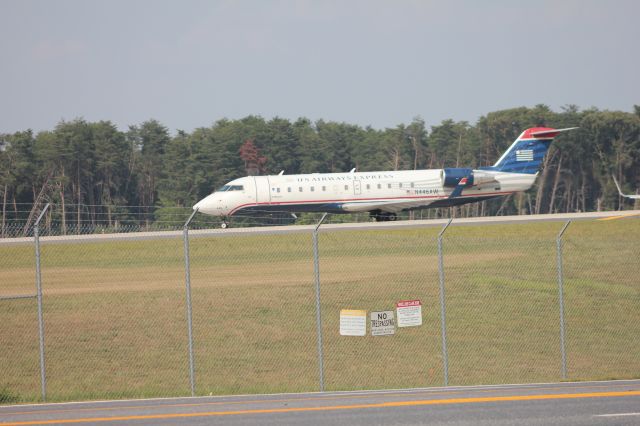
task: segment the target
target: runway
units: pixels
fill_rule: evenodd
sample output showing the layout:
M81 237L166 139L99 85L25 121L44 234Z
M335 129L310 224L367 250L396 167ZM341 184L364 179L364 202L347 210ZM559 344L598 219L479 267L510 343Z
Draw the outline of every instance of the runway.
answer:
M640 380L458 387L379 391L340 392L212 397L176 398L118 401L0 406L0 426L56 424L145 425L200 425L209 424L232 425L264 424L279 425L307 424L314 425L505 425L509 424L528 425L640 425Z
M640 217L640 210L627 210L623 211L527 215L499 216L464 218L454 218L452 226L530 223L535 222L559 222L587 220L615 220ZM182 238L183 231L158 231L154 232L143 232L57 236L40 237L41 244L54 243L95 242L110 240L118 240L122 241L176 238ZM190 237L214 236L219 237L245 235L304 233L311 233L317 225L290 225L286 226L275 226L217 229L195 230L188 231ZM335 231L397 229L432 227L443 227L450 219L433 219L431 220L419 220L388 222L365 222L355 223L323 224L320 231ZM33 244L33 237L11 238L0 239L0 245Z

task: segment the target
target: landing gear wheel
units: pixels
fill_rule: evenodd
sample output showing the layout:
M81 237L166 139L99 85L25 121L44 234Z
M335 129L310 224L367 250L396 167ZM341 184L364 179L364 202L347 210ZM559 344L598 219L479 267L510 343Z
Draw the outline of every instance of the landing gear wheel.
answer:
M385 213L379 210L374 210L369 213L370 218L375 221L377 222L384 221L385 219Z
M396 213L384 212L385 211L376 210L370 212L370 217L376 221L376 222L393 221L397 220L397 216Z
M223 221L220 226L222 229L226 229L228 227L228 223L224 221Z

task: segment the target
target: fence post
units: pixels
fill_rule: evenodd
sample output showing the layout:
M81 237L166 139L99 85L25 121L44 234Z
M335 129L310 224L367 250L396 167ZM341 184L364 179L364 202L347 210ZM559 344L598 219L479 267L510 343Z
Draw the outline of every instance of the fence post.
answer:
M36 278L37 304L38 314L39 336L40 362L41 388L42 401L46 401L46 385L45 362L44 333L43 311L42 302L41 262L40 253L39 230L39 223L49 207L49 203L47 203L37 219L33 227L34 234L36 265Z
M560 338L561 360L561 371L563 380L567 378L566 350L565 347L565 331L564 308L563 281L563 268L562 245L562 237L569 225L571 224L571 220L568 220L557 236L556 242L557 260L558 287L559 295L560 326Z
M452 217L442 229L438 236L438 247L439 269L440 298L441 318L441 326L442 348L443 356L444 378L444 386L448 386L448 353L447 348L446 325L446 315L445 292L444 267L443 258L443 252L442 241L444 233L452 222L453 218Z
M323 356L322 320L321 315L321 305L320 282L319 257L318 236L318 231L327 216L325 212L312 233L313 246L314 268L316 303L316 315L317 337L318 364L319 366L319 384L320 392L324 392L324 379Z
M192 307L191 294L190 271L190 265L189 244L188 233L189 225L195 215L198 211L197 207L185 223L183 229L184 252L185 260L185 272L186 294L187 315L188 335L189 368L190 379L191 395L195 397L195 383L194 366L193 343L192 320Z

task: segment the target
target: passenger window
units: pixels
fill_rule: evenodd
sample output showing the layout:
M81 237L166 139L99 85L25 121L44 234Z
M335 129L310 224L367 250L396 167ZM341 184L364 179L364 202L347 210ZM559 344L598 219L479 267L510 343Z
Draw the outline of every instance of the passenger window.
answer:
M367 184L366 187L367 190L371 189L370 188L370 184Z
M392 188L392 184L390 182L388 185L388 189L391 189Z
M344 187L345 190L348 190L349 188L348 184L347 186L346 184Z
M292 192L292 188L290 187L288 187L287 190L287 192L290 192L288 193Z
M303 188L301 187L299 187L299 192L303 192Z
M314 186L311 186L310 189L311 192L314 192L315 189Z
M377 184L377 189L381 189L381 184L379 184L381 183Z
M414 188L414 182L411 182L410 187L413 188Z
M326 191L326 186L322 186L322 191Z
M399 183L399 188L402 188L403 184L402 186L402 183Z
M277 193L280 193L280 189L278 186L277 191Z

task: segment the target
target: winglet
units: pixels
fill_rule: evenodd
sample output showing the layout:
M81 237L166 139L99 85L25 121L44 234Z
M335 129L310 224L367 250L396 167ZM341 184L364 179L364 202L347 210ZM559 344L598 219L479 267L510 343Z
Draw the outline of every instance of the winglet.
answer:
M612 177L620 195L620 196L631 199L636 200L636 199L640 199L640 195L623 194L619 185L615 177L615 176L612 175Z
M612 175L612 177L619 193L622 197L623 196L625 195L623 194L619 185L615 177L615 176Z

